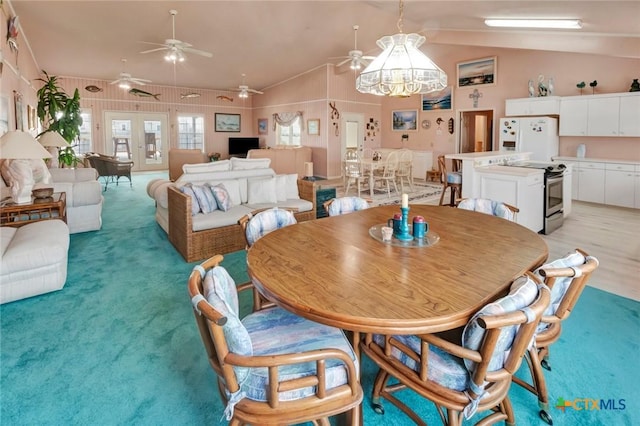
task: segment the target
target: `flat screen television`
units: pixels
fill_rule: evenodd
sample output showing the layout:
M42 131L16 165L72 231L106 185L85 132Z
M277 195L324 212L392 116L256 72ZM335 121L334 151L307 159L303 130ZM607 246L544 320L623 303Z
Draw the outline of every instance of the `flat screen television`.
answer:
M238 157L242 156L245 157L250 149L259 149L259 137L229 137L228 152L230 156L234 156Z

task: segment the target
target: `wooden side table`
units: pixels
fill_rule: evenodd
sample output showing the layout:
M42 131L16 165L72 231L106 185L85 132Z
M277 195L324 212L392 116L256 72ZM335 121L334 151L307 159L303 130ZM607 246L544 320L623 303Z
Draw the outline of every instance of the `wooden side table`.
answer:
M60 219L66 223L66 192L58 192L47 198L40 199L32 198L31 203L15 204L11 204L0 207L0 225L19 227L31 223L43 220Z

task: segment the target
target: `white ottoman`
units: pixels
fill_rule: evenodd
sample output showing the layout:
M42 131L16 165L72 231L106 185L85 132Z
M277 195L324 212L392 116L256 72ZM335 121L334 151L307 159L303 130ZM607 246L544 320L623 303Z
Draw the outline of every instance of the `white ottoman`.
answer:
M5 226L0 228L0 252L2 257L0 267L0 304L62 289L66 281L69 243L69 227L61 220L46 220L28 224L18 228Z

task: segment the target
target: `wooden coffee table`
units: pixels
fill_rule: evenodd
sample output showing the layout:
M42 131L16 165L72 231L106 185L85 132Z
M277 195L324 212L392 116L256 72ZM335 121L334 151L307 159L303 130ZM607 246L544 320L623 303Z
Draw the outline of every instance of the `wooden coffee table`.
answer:
M32 197L31 203L11 204L0 207L0 225L18 227L31 223L43 220L60 219L66 223L66 192L58 192L47 198L39 199Z

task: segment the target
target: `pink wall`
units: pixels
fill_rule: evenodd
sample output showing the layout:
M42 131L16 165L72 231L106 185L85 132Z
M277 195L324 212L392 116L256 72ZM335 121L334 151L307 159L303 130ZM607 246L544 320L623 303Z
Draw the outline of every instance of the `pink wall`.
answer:
M468 96L474 89L456 87L456 63L496 55L498 67L496 86L477 87L482 94L478 108L494 110L496 119L504 114L505 99L527 97L527 81L541 74L554 78L557 96L577 95L576 82L598 80L597 93L626 92L633 78L639 78L640 60L596 55L482 47L427 44L421 49L448 74L453 90L453 110L421 112L420 96L398 99L359 94L355 89L355 74L350 71L341 73L332 65L324 65L266 89L264 94L242 100L235 96L232 103L215 98L229 93L197 89L203 96L193 99L181 99L180 94L192 89L146 85L144 90L160 94L159 100L134 97L103 81L71 78L61 78L64 88L71 94L76 87L80 89L82 106L91 109L94 123L94 150L108 152L104 139L104 111L141 111L166 112L170 125L170 146L176 146L176 118L179 113L203 114L206 120L205 135L206 150L227 153L227 139L230 135L257 136L257 118L268 118L268 133L261 137L263 146L275 145L272 113L287 111L303 111L305 119L320 118L320 136L311 136L304 132L303 144L312 147L315 173L322 176L338 176L340 172L340 136L336 132L329 102L333 102L341 113L350 112L363 114L366 120L372 118L381 124L380 133L363 141L366 147L401 147L401 133L390 130L391 111L399 109L415 109L419 111L418 122L428 118L432 124L431 129L410 132L405 148L434 151L434 159L438 154L455 152L457 133L448 134L446 123L450 117L456 119L459 110L473 110L473 101ZM28 105L35 106L39 70L24 45L19 57L7 48L3 48L5 64L0 81L0 95L9 98L9 129L15 128L13 90L23 94L24 114ZM640 138L563 138L560 142L560 155L573 156L578 143L586 143L588 157L640 161ZM240 134L220 133L214 131L213 125L215 112L241 114L242 130ZM104 88L103 92L91 93L83 88L91 84ZM6 40L6 25L1 25L1 39ZM438 132L437 117L444 120ZM2 19L6 24L8 17L2 9Z

